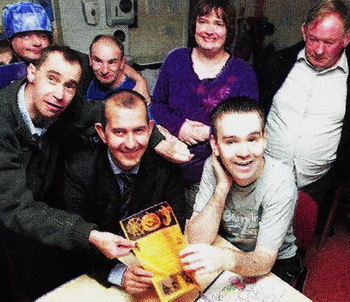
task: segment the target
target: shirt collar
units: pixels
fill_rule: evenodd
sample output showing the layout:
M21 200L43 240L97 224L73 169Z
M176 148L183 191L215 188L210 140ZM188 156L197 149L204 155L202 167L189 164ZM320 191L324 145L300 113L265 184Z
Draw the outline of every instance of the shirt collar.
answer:
M43 124L43 127L36 127L33 123L28 110L27 104L25 98L25 93L26 83L24 83L20 88L17 95L19 109L22 116L26 125L28 128L32 136L42 136L47 130L49 126L50 125L51 125L53 121L50 121Z
M114 162L112 158L112 156L109 150L108 151L108 158L112 169L114 174L117 175L122 174L120 173L134 174L136 175L138 173L139 169L139 165L135 166L132 170L126 172L119 168Z
M347 58L345 51L343 51L343 53L337 63L337 64L327 69L325 69L321 70L315 67L307 60L306 55L306 48L304 47L298 54L297 58L297 62L303 62L308 65L308 66L314 70L319 73L325 73L333 70L338 69L342 71L346 74L349 72L349 69L348 65Z

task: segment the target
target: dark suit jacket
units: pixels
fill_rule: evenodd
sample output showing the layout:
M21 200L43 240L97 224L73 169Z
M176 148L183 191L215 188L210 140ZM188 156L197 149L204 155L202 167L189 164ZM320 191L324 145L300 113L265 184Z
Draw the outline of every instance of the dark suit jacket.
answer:
M79 214L87 221L96 223L101 231L106 231L120 234L121 230L119 223L120 218L119 211L121 202L119 185L110 165L107 154L107 147L103 144L99 144L77 154L67 162L65 172L65 178L64 191L66 206L67 210ZM149 148L143 156L135 182L129 206L129 215L136 213L144 209L161 202L166 201L171 205L180 224L183 228L185 219L185 202L182 181L177 167L158 156L154 151ZM106 281L111 269L116 262L107 259L99 252L93 251L89 257L90 261L91 275L103 284L107 285Z

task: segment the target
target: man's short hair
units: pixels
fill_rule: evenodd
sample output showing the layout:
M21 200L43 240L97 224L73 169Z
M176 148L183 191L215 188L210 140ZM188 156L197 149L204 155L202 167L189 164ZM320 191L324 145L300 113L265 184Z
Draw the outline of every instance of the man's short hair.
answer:
M128 109L135 108L140 102L144 105L146 113L146 118L147 124L149 121L149 117L147 103L145 99L142 95L137 92L133 90L122 89L115 92L110 95L102 102L104 109L105 114L102 115L101 125L102 125L105 129L108 122L106 112L107 105L113 104L111 105L121 108L130 108Z
M323 18L327 15L331 13L335 13L339 15L342 20L345 32L346 30L347 32L350 28L350 22L349 9L347 5L342 1L336 0L337 1L331 0L324 0L319 3L313 8L311 9L307 15L305 25L309 25L315 21L321 20Z
M53 52L59 53L63 56L64 60L70 63L78 63L81 69L82 69L82 63L81 59L76 51L67 46L63 46L53 45L44 49L42 54L39 60L38 60L33 64L38 68L40 68L47 59L51 53L55 53Z
M221 9L222 14L222 18L227 28L227 34L225 44L225 49L230 49L231 45L233 42L235 36L236 26L236 12L235 8L233 4L230 0L199 0L196 4L192 12L190 20L190 33L194 38L196 27L197 17L208 15L212 10L217 11Z
M261 121L262 131L265 127L266 121L266 114L262 106L256 101L247 97L233 97L224 101L214 108L211 115L211 123L212 127L211 131L214 137L217 138L217 122L224 114L231 113L246 113L257 112L260 117Z
M110 41L116 45L114 46L116 46L120 49L122 54L122 59L124 56L124 46L122 42L117 38L115 36L109 35L101 35L103 34L95 36L95 37L92 41L89 47L90 56L92 53L92 49L95 44L102 39L106 39Z

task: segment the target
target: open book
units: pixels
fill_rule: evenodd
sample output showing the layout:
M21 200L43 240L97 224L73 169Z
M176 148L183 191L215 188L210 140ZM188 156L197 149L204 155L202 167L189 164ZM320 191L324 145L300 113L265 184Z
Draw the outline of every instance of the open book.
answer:
M151 207L124 219L120 223L125 235L129 240L136 241L136 246L133 250L136 256L145 270L152 272L154 274L153 283L159 297L164 302L173 301L178 299L185 294L199 290L199 286L195 279L194 275L183 270L179 257L179 252L187 246L187 243L171 207L167 202L165 202Z

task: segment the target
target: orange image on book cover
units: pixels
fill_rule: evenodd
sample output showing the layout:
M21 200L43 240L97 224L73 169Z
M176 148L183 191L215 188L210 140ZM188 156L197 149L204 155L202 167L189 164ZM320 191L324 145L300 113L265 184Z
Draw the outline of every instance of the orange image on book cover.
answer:
M167 202L163 202L124 219L120 223L125 235L129 240L136 241L136 246L133 250L144 269L149 271L154 274L152 281L159 297L162 302L174 301L183 295L190 292L199 290L199 286L193 274L184 271L180 262L179 256L179 252L184 249L187 245L185 238L181 231L181 229L171 207Z

